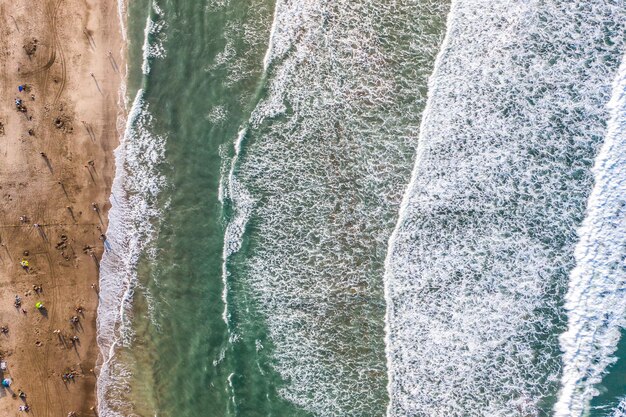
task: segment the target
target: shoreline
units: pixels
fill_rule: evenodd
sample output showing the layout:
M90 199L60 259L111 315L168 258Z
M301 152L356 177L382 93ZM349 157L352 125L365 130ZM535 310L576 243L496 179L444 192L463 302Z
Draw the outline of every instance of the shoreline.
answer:
M0 354L7 367L2 376L12 381L11 387L0 390L0 415L21 416L19 408L28 404L33 415L65 416L73 412L80 416L97 415L96 385L100 351L96 341L96 310L98 305L99 265L104 249L115 164L114 151L120 140L119 125L125 114L123 92L126 73L126 48L118 3L93 0L52 0L34 4L23 0L0 5L0 19L5 23L0 30L0 124L0 278L0 326L7 326L8 334L0 334ZM19 308L13 306L16 295L22 300ZM46 309L36 309L36 302L42 302ZM25 400L17 397L21 389L26 395ZM26 268L19 265L22 260L29 262Z

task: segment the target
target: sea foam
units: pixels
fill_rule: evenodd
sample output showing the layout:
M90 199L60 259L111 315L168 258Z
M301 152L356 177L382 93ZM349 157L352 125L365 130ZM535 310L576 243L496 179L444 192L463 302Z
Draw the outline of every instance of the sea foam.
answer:
M578 233L580 238L575 251L576 267L571 273L565 308L568 315L568 329L561 337L564 364L561 392L555 410L556 417L574 417L583 415L592 397L599 394L595 384L600 383L608 366L618 359L614 356L622 331L626 326L626 60L624 60L614 83L612 98L608 105L610 116L606 137L593 169L595 184L587 206L587 215Z
M626 399L622 398L617 406L611 413L607 414L607 417L626 417Z
M256 340L251 348L271 351L273 366L285 383L278 394L308 412L322 416L340 415L345 416L382 415L386 404L382 280L385 249L410 168L421 110L425 101L425 87L442 35L447 8L446 1L418 1L406 3L371 1L335 1L297 2L277 1L264 67L267 78L266 93L252 113L228 181L221 193L226 204L233 206L225 247L225 273L237 286L236 291L230 287L228 308L245 322L244 300L252 300L253 307L267 323L269 342ZM243 331L240 327L233 327L234 336ZM246 253L238 252L246 242Z
M160 212L156 208L156 199L164 183L164 179L155 168L163 160L164 138L150 134L152 120L148 107L143 98L144 92L139 90L129 114L126 130L115 153L117 170L112 188L111 207L109 214L109 224L106 240L110 249L106 250L101 261L98 316L97 324L99 345L103 360L98 381L99 414L104 417L122 416L115 409L122 404L128 393L128 372L124 364L116 362L117 349L130 347L133 336L131 321L133 295L138 285L136 269L139 259L143 256L150 257L145 251L156 236L153 222Z
M150 72L150 63L155 58L164 58L166 55L166 50L164 46L165 39L164 30L166 27L166 22L164 19L163 12L156 1L152 2L151 12L147 17L144 33L144 43L142 47L143 56L142 65L142 71L144 75L148 75Z
M159 173L158 166L164 161L165 137L153 133L153 119L146 101L144 89L140 89L136 94L125 123L119 146L115 151L116 170L111 192L111 208L108 214L109 226L106 234L105 249L100 265L99 298L97 321L97 340L101 355L97 386L98 414L103 417L118 417L127 416L129 406L132 402L129 385L131 376L129 364L119 360L119 351L130 347L133 339L133 332L131 323L133 295L138 285L136 268L141 256L150 259L149 245L156 237L155 219L159 217L157 199L166 179ZM152 53L144 55L143 68L145 78L149 73L149 61L159 57ZM154 34L147 27L153 27L149 19L145 34L146 38ZM122 84L121 94L126 95L126 84Z
M454 2L449 16L446 39L429 86L429 100L423 118L412 179L403 200L397 226L390 240L386 266L388 390L390 398L388 416L536 416L550 413L550 398L557 394L561 369L558 336L565 328L563 303L570 271L573 267L576 236L593 182L590 168L606 133L606 104L611 96L611 85L624 51L623 31L626 24L626 9L620 1L486 1Z

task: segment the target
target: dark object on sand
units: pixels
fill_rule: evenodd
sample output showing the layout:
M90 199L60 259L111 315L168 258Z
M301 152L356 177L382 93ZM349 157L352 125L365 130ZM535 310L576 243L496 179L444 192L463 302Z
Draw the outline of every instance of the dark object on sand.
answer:
M35 37L33 39L27 42L23 47L26 53L29 57L30 58L34 55L37 49L38 41Z

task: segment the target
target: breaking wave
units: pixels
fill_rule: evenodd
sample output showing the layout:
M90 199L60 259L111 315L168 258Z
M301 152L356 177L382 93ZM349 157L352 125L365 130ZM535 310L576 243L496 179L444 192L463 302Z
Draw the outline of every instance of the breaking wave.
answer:
M101 355L97 385L98 415L102 417L125 417L132 402L130 396L130 385L131 371L126 361L120 359L121 352L130 347L133 339L132 318L132 302L134 293L138 286L137 265L142 256L148 259L155 256L150 251L150 245L156 237L155 219L159 218L159 210L156 203L158 195L165 184L165 179L157 168L164 161L165 137L153 133L153 119L145 98L145 89L140 89L136 95L129 112L119 146L115 151L116 170L111 192L111 208L108 214L108 228L105 241L105 250L100 264L99 301L97 319L97 340ZM144 53L142 68L146 77L149 73L149 62L160 55ZM147 28L153 26L149 18L145 34L146 39L154 34ZM162 15L155 2L154 10ZM125 96L126 88L125 83L121 90Z
M145 252L156 236L153 219L158 218L159 212L156 208L156 199L165 181L155 168L163 159L165 139L150 133L152 120L147 105L143 99L143 90L139 90L129 114L127 127L120 144L115 153L117 169L115 179L113 183L106 250L101 261L98 316L98 341L103 359L98 381L99 415L104 417L123 416L113 411L117 401L128 396L128 372L123 364L116 360L117 349L130 347L133 337L132 324L132 301L134 292L138 285L136 267L142 255L150 258L150 254Z
M626 327L626 83L626 58L614 83L612 98L608 105L611 114L605 140L593 169L595 184L587 205L587 215L579 231L580 239L575 249L576 267L572 272L565 305L568 315L568 329L561 337L564 367L560 397L555 409L557 416L581 416L587 410L590 400L600 393L594 385L599 384L609 365L618 359L613 355L617 348L622 329Z
M220 193L235 211L226 231L225 274L237 281L241 293L229 296L229 309L237 309L237 299L252 299L268 328L274 368L285 382L278 392L283 398L316 415L362 416L383 414L387 402L383 336L384 304L381 277L386 246L410 168L426 86L443 33L447 2L426 0L404 4L375 1L276 2L270 42L263 64L267 77L267 93L257 105L237 142L243 143L230 170L230 179ZM243 330L237 326L233 339ZM264 348L257 339L255 349Z
M561 371L558 336L565 328L563 301L574 260L576 236L593 183L591 167L607 131L607 103L611 96L611 85L624 52L626 13L623 1L530 1L519 2L497 1L453 2L445 41L429 86L429 101L423 117L414 171L401 207L398 223L389 243L386 267L388 393L390 397L388 416L534 416L550 414L552 398L557 394Z
M166 50L164 46L165 39L164 30L166 26L166 22L164 19L164 14L162 10L159 6L156 1L152 1L151 6L151 11L148 15L144 32L144 43L142 47L143 54L142 69L142 73L147 76L150 72L150 65L152 60L156 58L164 58L166 55Z
M622 399L618 405L612 412L607 415L607 417L626 417L626 399Z

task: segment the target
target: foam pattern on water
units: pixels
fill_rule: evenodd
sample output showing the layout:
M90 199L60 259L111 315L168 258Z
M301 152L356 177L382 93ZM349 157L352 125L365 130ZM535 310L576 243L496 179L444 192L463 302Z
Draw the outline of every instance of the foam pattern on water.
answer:
M240 100L243 108L248 107L252 98L248 89L236 85L241 82L248 83L252 80L256 80L259 75L259 66L257 61L251 57L259 51L266 49L267 41L267 33L271 30L268 26L271 21L267 18L270 14L270 2L266 0L252 0L246 3L244 20L239 17L226 21L223 30L224 47L203 70L207 72L218 71L225 71L225 76L222 80L223 86L244 92ZM207 5L207 9L217 10L231 5Z
M145 251L156 237L154 222L159 214L155 201L166 181L156 168L164 157L165 138L152 134L152 117L143 98L144 94L141 89L137 94L128 118L127 126L119 147L115 151L117 169L113 184L106 243L106 250L101 261L98 316L97 320L98 342L103 360L98 381L99 415L106 417L123 416L117 410L123 409L128 398L129 371L125 365L117 360L117 351L121 348L129 348L133 339L132 321L132 299L138 284L136 268L141 256L151 259L155 255Z
M115 151L116 170L111 192L111 208L108 214L108 227L104 244L105 250L100 265L98 314L97 319L97 340L101 355L101 364L97 382L98 414L103 417L127 417L132 401L130 397L130 380L132 376L127 358L120 360L120 355L128 351L133 340L132 315L132 304L134 293L138 288L137 265L142 256L149 261L156 256L150 245L156 237L157 230L154 226L160 214L159 207L166 210L167 202L157 206L157 198L166 183L165 177L160 173L159 165L163 163L165 154L165 137L154 133L154 121L145 98L145 89L140 89L136 95L124 124L119 146ZM144 36L142 70L145 84L150 71L150 63L155 59L164 57L164 14L154 0L151 5L151 17L147 19ZM122 103L126 94L126 85L122 84L120 92ZM125 4L119 3L120 10L125 9Z
M533 416L550 414L549 398L556 395L561 371L558 337L565 327L563 303L568 281L568 271L574 267L574 246L592 184L591 165L606 132L611 85L623 54L626 11L623 1L479 1L454 2L448 21L447 34L430 84L429 99L422 123L414 171L400 211L399 222L391 238L386 262L387 336L389 416Z
M564 367L560 397L555 409L557 416L581 416L587 408L592 397L600 393L594 386L600 382L608 366L618 359L613 355L620 339L622 329L626 327L626 59L614 84L613 95L608 107L611 113L606 137L593 169L595 184L587 206L587 215L579 231L580 239L575 249L576 267L572 272L565 306L568 313L568 329L561 337Z
M166 27L166 22L164 19L164 13L156 1L153 1L151 5L151 13L148 15L144 32L144 43L142 47L143 54L142 71L144 75L148 75L151 69L150 64L156 58L164 58L166 55L165 43L166 39L164 31Z
M384 414L386 377L383 338L384 304L381 279L387 241L395 222L394 217L409 175L421 110L425 102L425 87L442 37L447 5L439 1L384 2L352 0L307 2L277 1L265 66L268 82L266 95L253 112L250 122L237 138L237 154L221 196L232 203L235 212L226 231L225 254L227 282L234 279L246 293L227 296L236 301L250 296L255 302L255 308L267 322L275 369L286 382L279 394L313 414L352 416ZM245 239L249 242L244 256L236 257ZM233 329L235 342L243 326Z
M606 416L608 417L626 417L626 399L622 398L621 400L615 409Z

